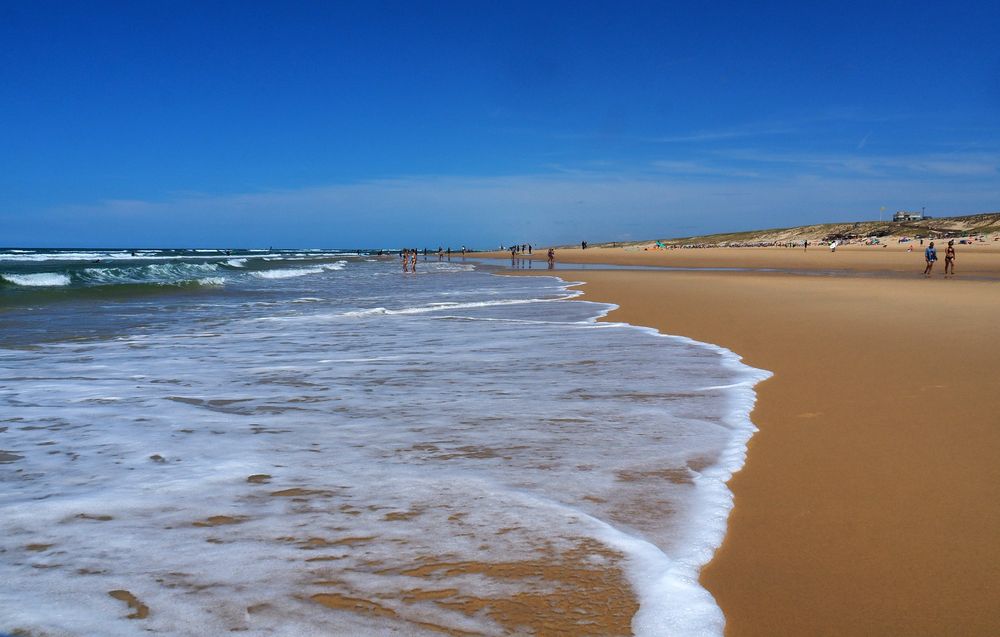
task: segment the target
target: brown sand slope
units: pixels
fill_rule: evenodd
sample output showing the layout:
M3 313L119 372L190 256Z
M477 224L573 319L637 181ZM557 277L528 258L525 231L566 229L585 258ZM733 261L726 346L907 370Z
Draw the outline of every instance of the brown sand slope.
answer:
M742 355L748 364L774 371L775 376L759 386L759 402L752 418L761 430L751 442L747 465L731 482L737 500L725 544L702 577L727 614L727 635L997 635L1000 629L1000 409L1000 281L929 280L910 275L832 277L754 273L713 273L585 270L559 272L566 278L586 281L586 298L622 305L608 317L722 345ZM745 251L743 263L783 265L784 250ZM838 253L839 263L864 273L877 255ZM1000 255L984 253L978 268L982 276L1000 278ZM704 250L701 264L718 266L732 257L719 250ZM896 254L908 264L895 269L913 271L913 254ZM657 253L665 262L679 252Z

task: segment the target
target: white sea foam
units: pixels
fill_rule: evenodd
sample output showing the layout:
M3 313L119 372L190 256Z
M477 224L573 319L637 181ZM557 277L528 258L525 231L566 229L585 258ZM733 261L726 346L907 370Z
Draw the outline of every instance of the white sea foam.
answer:
M292 278L321 273L325 270L322 268L288 268L286 269L279 269L255 271L253 274L259 278L268 279L279 279Z
M54 273L43 273L21 274L0 273L0 278L16 285L28 287L58 287L70 285L71 281L70 277L64 274Z
M234 259L228 259L225 263L231 267L241 268L245 266L247 262L247 258L238 258Z
M302 297L310 282L271 284L272 294L296 288L266 304L237 298L239 312L217 299L163 323L95 342L71 340L31 350L0 348L0 406L3 449L21 458L0 466L18 471L0 494L0 575L0 629L45 634L221 634L237 630L252 635L432 634L426 624L491 635L511 632L484 613L471 615L402 593L417 588L439 591L442 602L549 594L558 582L502 579L432 568L434 563L556 561L594 541L618 552L641 605L632 626L637 635L721 635L724 619L696 575L721 541L732 500L724 482L743 463L755 383L765 376L725 350L621 324L594 322L613 306L563 301L579 293L552 279L492 277L478 273L438 272L419 278L396 273L396 262L355 265L330 278L330 298ZM371 600L387 612L340 611L317 605L309 597L326 593ZM128 620L126 606L106 592L127 589L152 608L147 620ZM581 562L603 570L608 558L596 552ZM258 473L271 475L269 485L246 481ZM220 299L238 293L239 277Z
M111 261L165 261L217 259L219 255L193 254L162 254L146 252L138 252L134 255L128 251L119 251L117 252L30 252L15 254L8 253L0 254L0 261L31 262L72 262L85 263Z
M363 317L384 314L389 314L391 311L383 307L377 307L373 308L368 308L361 310L357 310L347 311L339 314L331 315L327 315L326 318L341 316L344 317ZM298 321L299 317L292 317ZM312 319L306 318L307 321Z

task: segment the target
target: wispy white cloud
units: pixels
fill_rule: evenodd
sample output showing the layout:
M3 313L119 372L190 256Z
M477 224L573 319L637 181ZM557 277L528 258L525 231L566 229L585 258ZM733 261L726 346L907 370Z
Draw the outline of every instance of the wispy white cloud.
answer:
M732 149L717 152L716 156L748 165L761 164L782 164L799 172L820 171L833 175L878 177L930 175L945 177L979 177L1000 176L1000 152L961 153L957 152L930 154L898 155L876 155L783 153L766 150L746 149Z
M474 177L414 176L308 188L222 195L183 195L159 201L108 201L53 209L18 223L36 224L39 233L63 244L97 243L113 229L137 245L290 245L367 246L461 244L490 246L499 242L528 241L551 243L664 236L876 217L881 204L893 208L926 207L935 214L963 214L998 208L1000 181L987 171L951 162L939 166L929 159L913 159L898 161L915 171L876 179L850 165L838 171L813 170L755 179L715 173L711 165L665 161L659 171L625 172L580 171L576 173ZM844 160L798 156L814 165L844 167ZM785 156L768 160L792 162L793 158ZM956 183L953 177L955 170L965 178ZM691 178L700 174L712 175L710 179Z
M656 160L651 165L654 170L677 175L708 176L743 177L749 178L761 176L759 172L740 168L729 165L721 165L703 160Z
M864 123L869 124L886 121L884 119L860 114L852 110L840 110L832 109L827 112L805 117L794 117L778 121L764 121L750 122L735 126L696 130L670 135L646 137L642 140L653 143L689 143L710 142L782 136L799 136L812 132L823 131L832 123L842 124L849 123L856 126ZM862 148L870 134L862 140Z

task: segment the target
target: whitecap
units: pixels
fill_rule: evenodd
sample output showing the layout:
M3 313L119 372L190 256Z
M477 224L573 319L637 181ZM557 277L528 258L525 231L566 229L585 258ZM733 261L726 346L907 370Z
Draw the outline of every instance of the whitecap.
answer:
M253 274L259 278L268 279L279 279L299 277L308 275L317 274L325 271L320 268L291 268L289 269L281 269L257 271Z
M70 285L71 280L68 275L57 273L12 274L8 273L1 273L0 277L7 281L16 285L28 287L58 287Z

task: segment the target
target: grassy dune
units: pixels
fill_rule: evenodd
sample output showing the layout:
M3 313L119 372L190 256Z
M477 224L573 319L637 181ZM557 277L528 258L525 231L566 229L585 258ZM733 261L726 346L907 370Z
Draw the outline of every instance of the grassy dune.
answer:
M806 240L815 241L869 237L931 237L992 235L1000 233L1000 211L965 216L934 218L911 222L872 221L820 224L794 227L665 239L659 240L666 245L688 245L692 244L707 245L746 244L800 241ZM653 241L594 244L593 247L605 246L648 245Z

